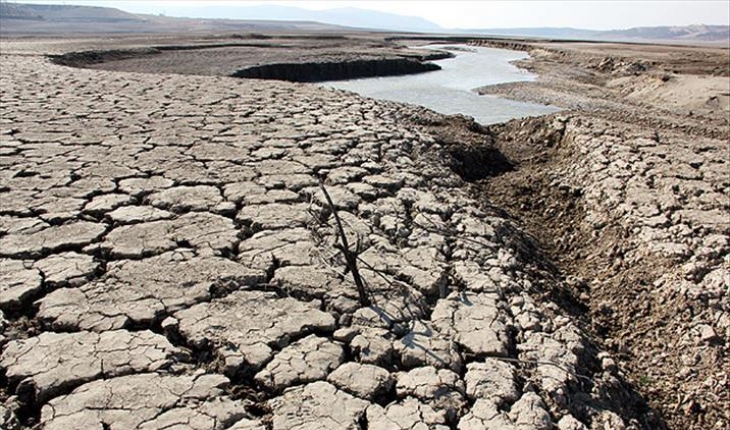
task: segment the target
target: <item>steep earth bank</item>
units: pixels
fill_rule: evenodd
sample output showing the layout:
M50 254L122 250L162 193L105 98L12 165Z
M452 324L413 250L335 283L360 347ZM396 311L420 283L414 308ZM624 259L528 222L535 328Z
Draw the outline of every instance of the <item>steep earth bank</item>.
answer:
M316 82L351 79L369 77L402 75L440 70L440 66L433 63L424 63L420 61L402 58L384 59L362 59L333 62L298 63L279 63L248 67L235 72L231 76L241 78L268 79L296 82Z
M730 57L727 50L599 44L543 44L480 42L530 51L531 58L518 64L541 74L537 82L488 86L479 91L526 101L549 103L567 108L560 115L493 126L484 130L486 142L500 149L513 169L481 183L484 196L506 210L534 236L559 268L577 302L589 308L591 324L602 345L613 354L632 381L674 429L726 428L730 423L729 357L730 321L730 138Z
M727 142L678 134L656 134L653 130L572 114L562 116L515 122L491 129L496 143L515 169L483 184L482 193L517 219L547 251L570 286L570 296L590 309L592 331L601 339L599 343L614 354L635 385L667 419L671 428L723 428L729 421L730 400L727 389L729 364L727 339L730 334L730 315L728 306L730 217Z

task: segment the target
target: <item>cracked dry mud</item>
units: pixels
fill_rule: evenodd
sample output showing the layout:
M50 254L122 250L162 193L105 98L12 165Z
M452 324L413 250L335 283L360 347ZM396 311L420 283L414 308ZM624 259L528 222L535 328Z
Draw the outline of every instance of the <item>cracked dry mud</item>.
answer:
M417 121L438 122L444 118L422 109L301 84L214 77L75 69L51 64L42 55L3 54L0 80L3 114L0 123L0 296L1 357L0 424L3 428L149 430L164 429L331 430L626 429L644 426L629 403L638 401L607 354L599 350L584 326L551 294L565 287L530 239L511 219L475 198L464 180L449 167L449 145ZM333 213L318 186L320 179L330 193L351 243L361 246L361 270L375 304L363 309L337 244Z
M550 117L514 121L491 127L487 133L502 153L518 167L490 181L483 192L499 207L520 218L525 228L537 238L563 272L575 297L579 299L610 355L602 357L603 366L619 366L673 429L727 428L730 424L730 342L730 146L730 60L728 50L697 46L668 48L657 45L558 43L529 42L521 45L532 55L520 65L541 74L537 82L500 85L479 90L518 99L558 105L572 110Z

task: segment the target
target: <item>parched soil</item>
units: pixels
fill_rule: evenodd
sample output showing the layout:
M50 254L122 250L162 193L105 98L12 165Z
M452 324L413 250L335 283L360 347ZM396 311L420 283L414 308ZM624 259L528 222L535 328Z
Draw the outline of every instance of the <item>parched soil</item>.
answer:
M725 174L724 148L719 141L701 140L703 150L698 153L682 137L668 138L660 144L652 140L652 135L641 129L611 128L614 124L600 123L611 134L595 136L571 117L542 149L518 153L512 160L528 157L512 171L484 185L484 193L521 222L549 254L570 286L570 297L590 308L592 330L605 348L614 353L634 384L666 418L672 428L721 428L728 419L727 371L729 363L727 342L728 231L728 183ZM684 163L670 155L669 166L647 167L644 160L666 152L662 145L673 145L672 153L703 157L701 163L720 174L698 190L698 178L677 177ZM500 148L506 148L521 140L528 140L521 127L508 133ZM531 126L544 130L555 126L540 120ZM604 155L606 142L610 142L611 150ZM563 127L569 129L563 137Z
M521 47L530 51L532 57L519 65L542 73L537 82L482 88L482 92L564 106L568 111L554 116L493 126L484 132L515 168L482 184L484 195L509 212L539 241L570 285L571 296L590 309L591 324L602 345L612 352L635 386L665 418L670 428L684 429L724 428L730 421L729 375L730 287L730 101L730 56L726 49L590 44L535 44Z
M2 312L0 415L3 428L77 429L161 429L165 428L286 430L303 429L454 429L649 428L660 421L646 413L644 401L628 385L610 357L592 339L584 322L552 293L565 288L540 249L511 218L470 195L469 183L482 173L477 161L499 154L456 145L436 129L478 133L424 109L302 84L225 77L80 69L50 63L42 44L30 48L26 40L2 53L2 175L0 185L0 308ZM365 283L366 301L357 293L358 282Z
M684 99L656 87L653 101L632 99L643 80L665 72L657 63L642 71L609 53L596 62L593 53L565 55L566 47L522 44L533 53L532 66L547 71L536 85L499 87L509 96L573 102L560 114L485 128L464 117L446 117L424 109L304 84L225 77L230 73L143 69L144 58L126 57L81 70L51 63L47 55L196 45L189 40L128 38L103 46L96 40L3 41L0 131L0 427L51 429L253 429L257 430L494 429L536 430L725 428L728 424L728 299L730 187L723 86L716 100L670 109L655 100ZM151 55L192 71L195 61L179 53L199 53L201 62L248 49L239 46L165 51ZM664 79L684 90L686 74ZM360 280L366 285L367 301L357 294ZM340 42L347 48L371 42ZM290 43L318 45L307 38Z

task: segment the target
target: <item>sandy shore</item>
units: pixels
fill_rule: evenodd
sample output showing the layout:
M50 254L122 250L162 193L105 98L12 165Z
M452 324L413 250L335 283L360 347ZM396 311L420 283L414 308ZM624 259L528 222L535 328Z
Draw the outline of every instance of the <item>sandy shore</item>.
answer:
M0 346L0 423L4 428L217 429L557 429L721 428L730 421L727 395L728 283L728 186L722 123L709 123L691 135L576 111L488 128L411 106L371 100L310 85L209 76L73 68L52 64L44 55L101 48L99 41L3 41L0 134ZM342 242L343 233L355 253L370 305L361 302ZM142 47L150 41L129 39L113 46Z

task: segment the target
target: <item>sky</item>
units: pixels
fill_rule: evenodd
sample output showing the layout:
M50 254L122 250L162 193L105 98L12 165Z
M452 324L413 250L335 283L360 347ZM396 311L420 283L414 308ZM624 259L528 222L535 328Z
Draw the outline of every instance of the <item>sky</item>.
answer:
M353 7L421 17L433 22L446 29L486 28L553 27L570 27L597 30L623 29L646 26L677 26L699 24L730 25L730 0L688 1L633 1L629 0L553 1L542 0L522 1L485 0L479 1L333 1L268 1L208 0L204 1L166 0L18 0L19 3L76 4L112 7L135 13L164 14L168 16L187 16L185 8L211 5L246 6L263 4L292 6L317 10L344 7Z

